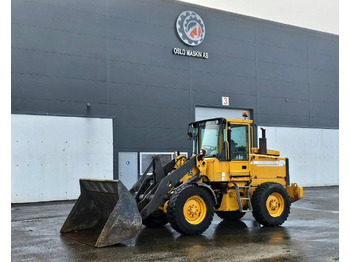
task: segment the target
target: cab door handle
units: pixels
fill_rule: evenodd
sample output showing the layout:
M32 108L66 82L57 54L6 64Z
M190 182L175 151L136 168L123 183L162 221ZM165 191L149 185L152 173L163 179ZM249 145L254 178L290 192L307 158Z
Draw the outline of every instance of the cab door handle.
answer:
M247 169L247 166L246 165L242 165L242 169Z

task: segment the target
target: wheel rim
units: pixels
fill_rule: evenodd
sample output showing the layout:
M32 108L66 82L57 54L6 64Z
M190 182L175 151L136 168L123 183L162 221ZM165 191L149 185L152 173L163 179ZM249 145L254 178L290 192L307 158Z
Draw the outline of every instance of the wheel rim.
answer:
M187 222L191 224L196 225L202 222L204 219L206 215L207 210L206 205L204 201L201 197L197 196L193 196L188 199L184 205L183 209L183 213L185 218Z
M273 217L277 217L281 215L283 213L284 209L284 200L281 194L275 192L270 195L269 196L266 201L266 207L269 214Z

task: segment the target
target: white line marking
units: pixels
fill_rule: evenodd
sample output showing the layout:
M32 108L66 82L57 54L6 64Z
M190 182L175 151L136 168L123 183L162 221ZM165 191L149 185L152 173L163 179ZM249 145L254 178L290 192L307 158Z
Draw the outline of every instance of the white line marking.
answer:
M339 214L339 211L335 211L325 210L316 209L301 207L296 207L294 206L291 208L296 209L300 209L314 211L324 212L336 214Z

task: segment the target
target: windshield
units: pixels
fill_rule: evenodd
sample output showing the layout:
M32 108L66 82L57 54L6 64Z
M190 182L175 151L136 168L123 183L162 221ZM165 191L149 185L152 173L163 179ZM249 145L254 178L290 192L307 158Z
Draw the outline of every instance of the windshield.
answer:
M193 130L193 149L194 153L199 154L199 150L204 149L206 152L204 157L216 157L221 160L225 160L225 154L224 143L225 139L224 134L224 124L216 124L218 123L217 119L212 121L210 121L197 123Z

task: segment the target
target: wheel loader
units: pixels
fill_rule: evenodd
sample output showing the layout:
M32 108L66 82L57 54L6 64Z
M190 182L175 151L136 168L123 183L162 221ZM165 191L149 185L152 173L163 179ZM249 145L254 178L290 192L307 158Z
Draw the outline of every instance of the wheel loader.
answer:
M279 151L267 149L265 129L262 129L262 136L259 140L259 148L253 147L253 133L252 120L247 120L245 112L242 119L234 119L218 118L198 121L190 123L188 127L188 138L193 142L193 155L187 158L178 152L174 153L174 159L163 165L159 157L155 156L143 174L129 191L120 180L102 180L80 179L81 194L61 229L62 234L73 239L98 247L102 247L125 242L135 237L143 225L149 227L159 227L168 223L180 234L190 235L201 234L210 226L215 212L221 219L234 221L242 218L250 210L256 221L264 226L279 226L285 222L290 212L291 203L303 197L303 188L294 183L290 183L288 158L281 157Z

